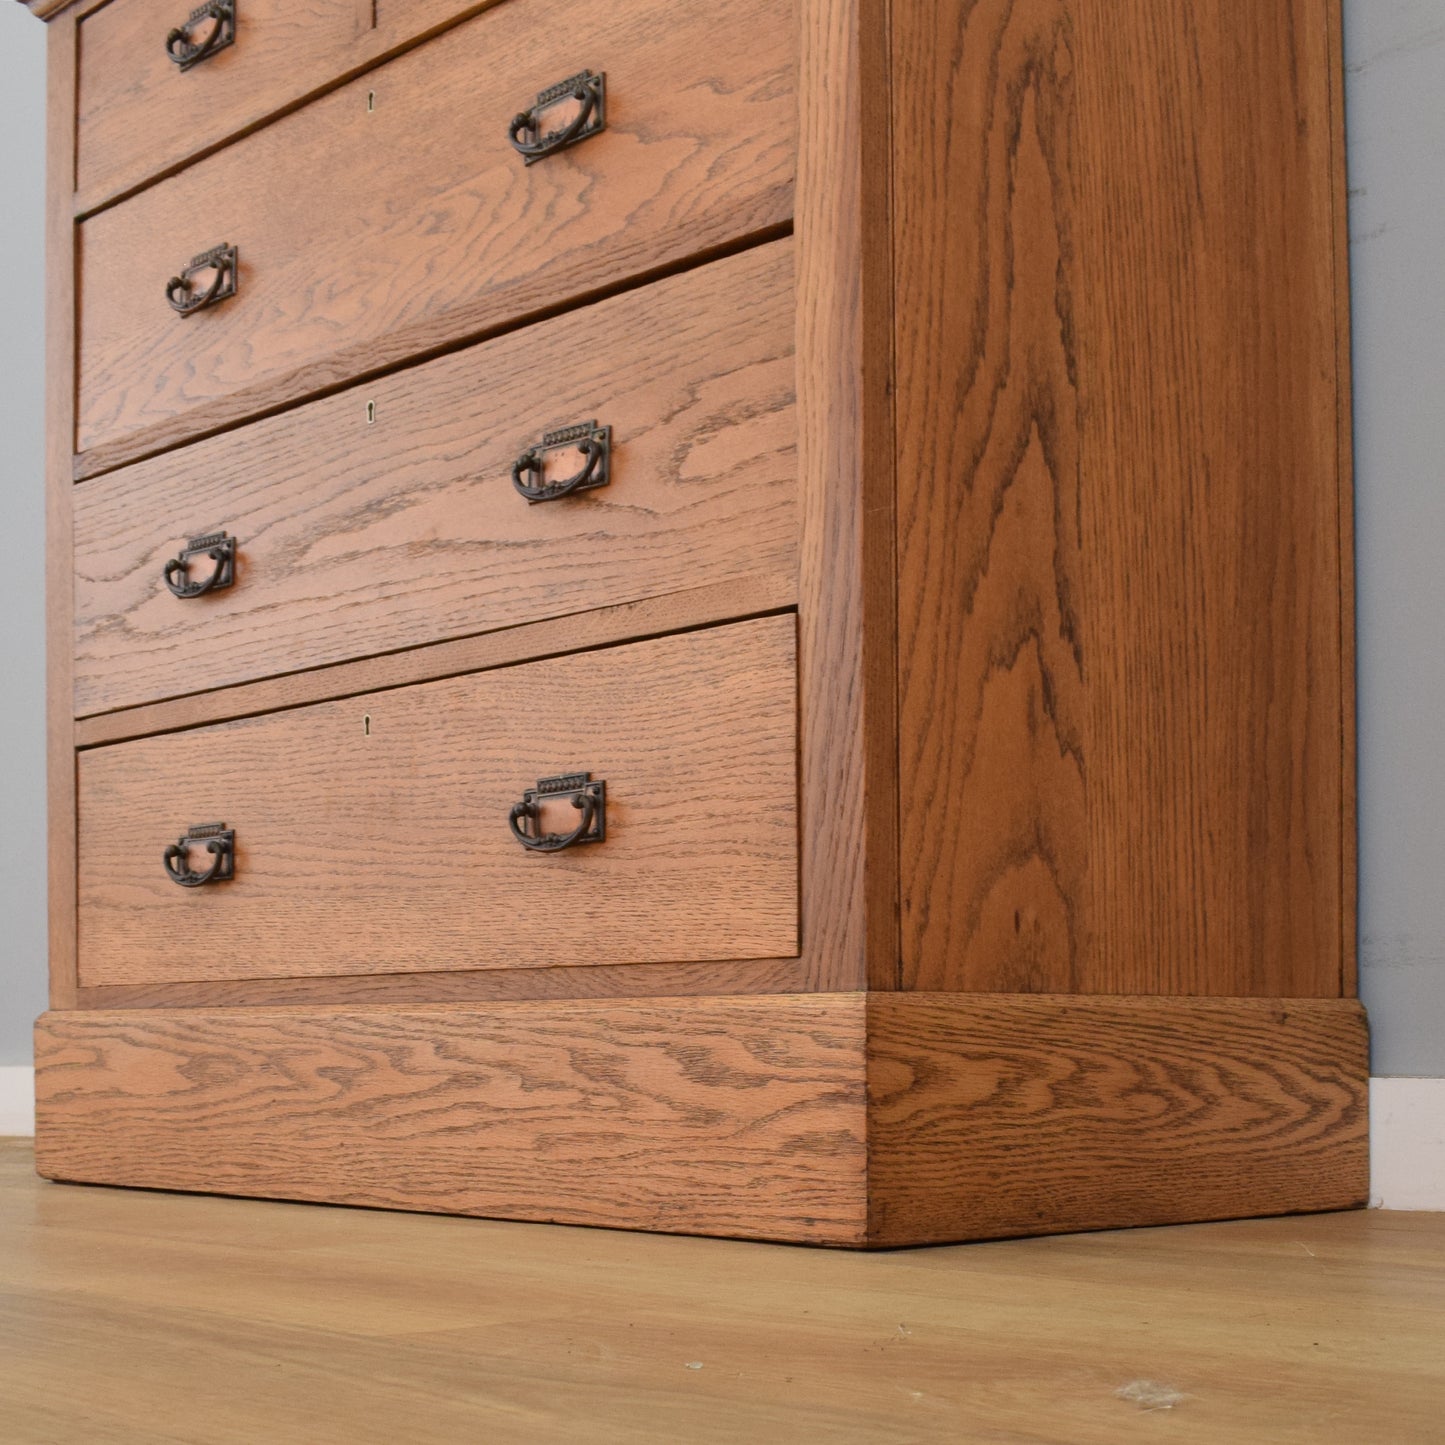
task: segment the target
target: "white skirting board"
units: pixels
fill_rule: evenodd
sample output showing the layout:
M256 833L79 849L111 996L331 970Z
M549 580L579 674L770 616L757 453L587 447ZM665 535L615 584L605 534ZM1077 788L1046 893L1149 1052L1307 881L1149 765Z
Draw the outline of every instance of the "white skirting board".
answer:
M28 1066L0 1066L0 1137L13 1136L32 1136L34 1132L34 1069Z
M1376 1077L1370 1083L1371 1206L1397 1210L1445 1211L1445 1078Z
M1371 1206L1402 1210L1445 1211L1445 1078L1373 1078L1370 1086L1371 1138ZM0 1067L0 1136L31 1136L34 1131L34 1092L33 1069L23 1066Z

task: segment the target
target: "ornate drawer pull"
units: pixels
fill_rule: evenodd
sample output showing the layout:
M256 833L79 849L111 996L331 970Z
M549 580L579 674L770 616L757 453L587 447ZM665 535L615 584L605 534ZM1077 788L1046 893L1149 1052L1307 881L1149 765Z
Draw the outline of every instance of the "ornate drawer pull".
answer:
M166 298L173 310L183 317L197 313L236 294L238 277L238 248L224 244L194 258L181 274L170 279L166 287ZM193 283L196 277L213 269L214 277L206 291L197 291Z
M589 772L578 772L539 780L537 787L524 790L523 802L513 806L509 816L509 825L515 838L530 851L552 853L577 845L605 841L606 823L606 781L593 781ZM540 803L544 800L569 799L582 816L577 828L568 834L544 834L540 832Z
M184 72L235 42L236 0L208 0L192 12L185 23L170 31L166 38L165 47L168 57ZM199 40L192 39L192 32L207 21L212 22L210 30Z
M609 485L611 427L599 427L594 421L545 433L540 444L523 453L513 465L512 480L516 491L530 503L548 502L584 490ZM548 452L575 449L584 457L584 465L574 476L551 483L544 483L545 461ZM537 479L530 485L525 479L530 476Z
M234 856L235 834L222 823L192 826L176 843L165 849L163 860L167 875L174 883L187 888L201 887L214 882L229 881L234 877ZM212 856L210 867L204 872L193 871L189 865L189 848L192 843L202 843Z
M579 142L605 129L605 75L584 71L541 92L530 110L518 114L511 123L508 133L511 143L529 165ZM567 100L578 102L580 109L570 122L548 131L545 112Z
M171 593L178 598L188 599L233 586L236 540L223 532L190 539L178 556L165 562L164 581ZM190 580L189 565L193 558L208 557L215 565L209 574L199 580Z

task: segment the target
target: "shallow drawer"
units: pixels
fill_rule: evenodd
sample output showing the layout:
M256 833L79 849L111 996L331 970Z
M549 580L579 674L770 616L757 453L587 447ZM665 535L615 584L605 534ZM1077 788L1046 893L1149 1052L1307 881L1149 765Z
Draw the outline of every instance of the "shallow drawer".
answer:
M792 577L796 566L793 247L786 239L85 483L75 490L75 704L80 715L764 573ZM206 547L166 575L189 541L226 536L220 586L189 597L219 573ZM607 450L593 462L565 438L567 428L595 422ZM534 504L520 495L580 478L596 485ZM542 473L516 467L546 436L565 433L552 450L535 452Z
M581 8L570 0L509 0L82 224L78 449L102 449L79 469L84 474L467 336L479 335L655 268L786 222L791 215L795 125L792 7L769 0L620 0ZM585 70L605 78L604 129L530 165L513 145L512 121L546 89ZM236 251L234 268L196 270L189 297L223 296L205 309L177 315L188 294L167 281L224 246ZM537 129L548 136L577 106L565 96L538 114Z
M79 31L77 147L78 202L87 209L222 142L464 10L483 8L480 0L259 0L113 0L81 20Z
M81 982L86 985L789 956L797 946L795 623L778 616L96 749L79 757L79 941ZM544 779L586 773L605 786L605 837L555 852L532 852L512 832L561 836L597 818L562 795L543 797L535 823L511 814ZM192 887L171 881L163 856L193 826L217 823L234 833L233 878ZM184 877L223 860L200 839L168 865Z

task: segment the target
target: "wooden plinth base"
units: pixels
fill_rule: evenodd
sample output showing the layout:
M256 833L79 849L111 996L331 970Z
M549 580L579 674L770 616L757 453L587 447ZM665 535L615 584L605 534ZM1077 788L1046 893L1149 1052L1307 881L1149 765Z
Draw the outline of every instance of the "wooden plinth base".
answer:
M846 994L321 1008L221 1008L47 1013L37 1024L37 1168L52 1179L872 1248L876 1247L1354 1207L1368 1198L1364 1014L1354 1002L900 994Z

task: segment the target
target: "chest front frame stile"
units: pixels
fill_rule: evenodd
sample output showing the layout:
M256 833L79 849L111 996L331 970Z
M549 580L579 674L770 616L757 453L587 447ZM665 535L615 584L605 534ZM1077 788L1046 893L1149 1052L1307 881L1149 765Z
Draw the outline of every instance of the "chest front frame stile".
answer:
M794 608L798 619L800 951L796 958L425 976L79 988L76 980L75 749L136 735L140 723L103 714L77 728L72 691L71 513L75 416L75 27L89 5L26 0L50 25L48 421L51 1010L37 1025L38 1167L48 1177L868 1247L1358 1205L1366 1194L1364 1021L1352 994L1353 938L1337 996L1303 999L1053 997L908 991L900 943L895 381L896 307L892 162L893 10L925 0L798 0L797 327L799 574L793 589L760 579L612 609L454 645L506 661ZM148 731L264 712L305 679L235 688L145 710ZM366 692L383 666L417 682L447 666L398 656L330 667L317 684L329 698ZM562 1131L576 1139L533 1180L525 1165L560 1119L530 1117L523 1099L532 1088L573 1091ZM618 1049L609 1082L627 1106L603 1118L587 1102L590 1082L557 1060L586 1047ZM413 1092L443 1088L475 1154L406 1121ZM198 1052L271 1083L242 1109L184 1068ZM326 1087L332 1039L373 1072L344 1112L334 1110ZM428 1042L460 1032L470 1041L439 1075ZM1353 819L1346 789L1341 876L1352 874ZM636 1168L597 1170L601 1138ZM680 1120L702 1103L717 1122L704 1130ZM1338 474L1343 518L1350 498L1346 446ZM1008 1210L987 1182L1009 1169ZM1340 775L1351 774L1353 737L1344 728ZM326 1129L286 1133L310 1109ZM1297 0L1329 14L1337 37L1337 0ZM414 1190L401 1177L413 1160L423 1171ZM1353 706L1341 672L1341 711Z

